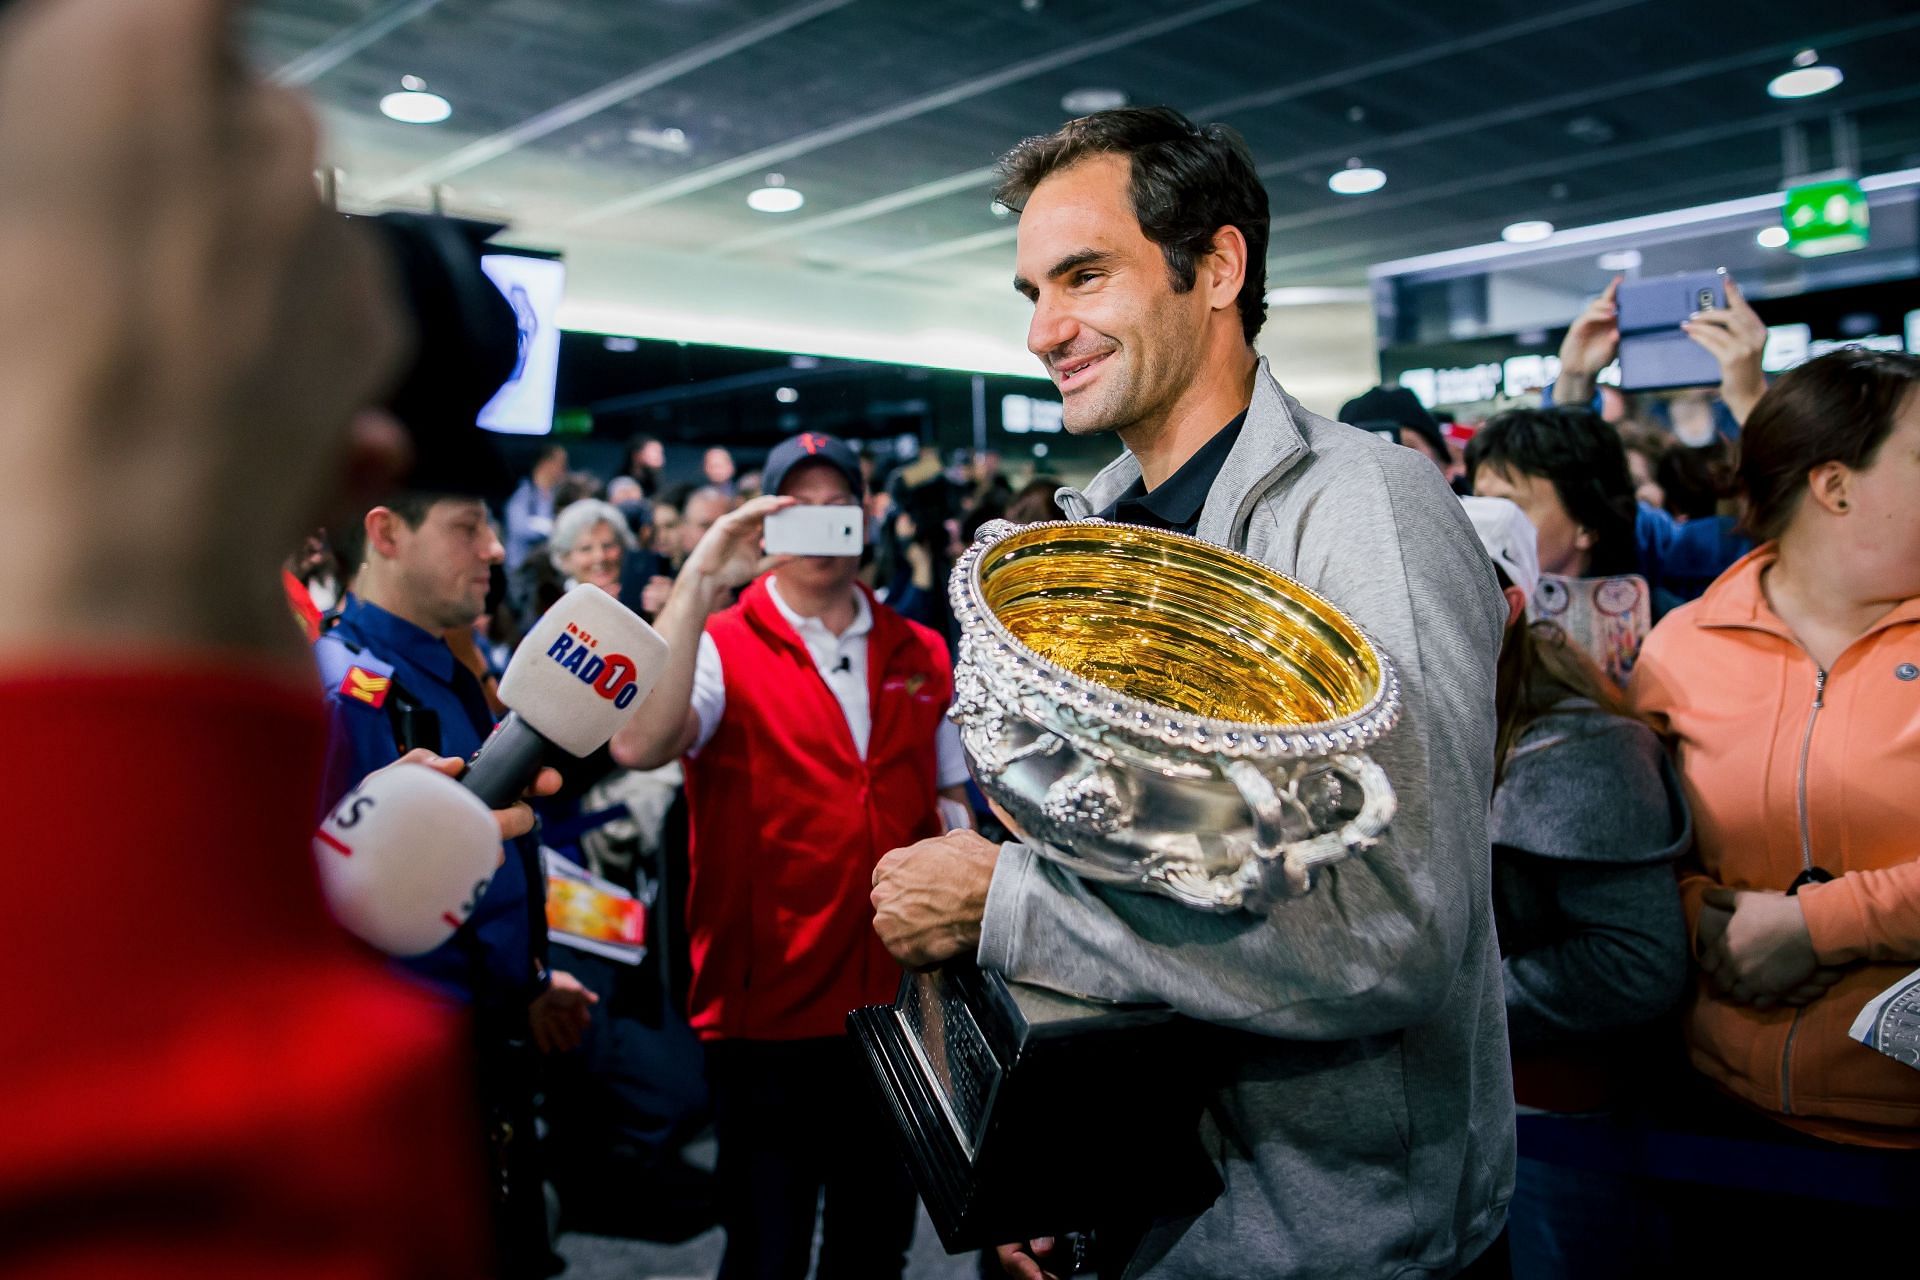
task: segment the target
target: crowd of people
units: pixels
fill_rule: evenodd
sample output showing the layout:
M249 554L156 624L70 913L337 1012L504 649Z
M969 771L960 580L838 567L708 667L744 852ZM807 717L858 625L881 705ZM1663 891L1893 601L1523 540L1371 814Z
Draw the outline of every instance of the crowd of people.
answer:
M610 477L570 469L564 446L544 447L497 513L476 496L404 493L309 539L285 569L290 599L312 633L341 744L321 798L330 807L358 780L412 751L471 757L501 711L495 690L522 638L569 590L584 582L620 600L668 636L676 662L629 734L569 770L558 793L540 799L541 837L520 837L462 933L407 967L475 1009L487 1100L515 1133L533 1133L532 1080L547 1083L543 1174L530 1174L524 1149L502 1165L500 1250L530 1275L551 1265L540 1184L553 1183L569 1227L684 1232L719 1217L729 1232L728 1274L772 1274L813 1242L812 1201L823 1185L863 1203L896 1205L887 1233L830 1231L849 1275L884 1274L904 1254L914 1206L879 1123L838 1139L781 1130L867 1105L842 1033L847 1009L890 999L899 970L874 937L859 879L887 850L937 832L934 809L912 802L926 748L938 741L937 778L951 821L976 821L956 732L942 720L956 633L944 586L952 561L988 519L1057 519L1056 478L1037 475L1016 494L994 455L881 457L812 433L777 447L749 471L723 446L707 448L697 477L669 486L661 442L639 436ZM540 907L544 847L651 901L653 948L635 971L547 938ZM802 560L761 577L760 520L782 502L859 506L871 557ZM831 909L787 933L743 917L724 868L738 857L738 873L780 851L824 881L780 891ZM765 667L757 650L722 661L708 624L739 600L762 627L801 638L816 670L729 680L727 671ZM777 709L787 735L758 749L799 777L792 788L737 760L726 773L727 726L776 714L757 695L793 685L831 688L838 702ZM842 784L890 756L905 773L889 799L874 780L875 813L835 836L823 815L864 813ZM791 1003L769 1015L741 1016L742 986L760 950L791 986ZM914 687L912 718L877 717L867 673L875 666ZM717 1182L682 1159L682 1146L711 1123L723 1151ZM765 796L761 828L728 832L748 791ZM791 1155L807 1146L839 1156L834 1178ZM776 1175L813 1180L813 1191L770 1196L763 1184ZM797 833L779 826L791 803L812 816ZM356 670L384 683L376 700L349 678ZM686 707L659 713L668 691Z
M538 1276L556 1273L555 1225L634 1231L664 1211L725 1228L724 1278L901 1276L916 1214L891 1127L844 1032L849 1009L891 1001L903 970L968 959L1007 978L1106 1001L1163 1003L1206 1029L1204 1143L1222 1190L1202 1213L1060 1227L1092 1236L1008 1241L981 1265L1014 1276L1608 1276L1830 1265L1836 1236L1882 1246L1920 1183L1891 1159L1920 1146L1920 1073L1852 1034L1860 1011L1920 963L1920 867L1905 826L1920 785L1920 358L1845 348L1766 381L1761 326L1739 291L1686 326L1723 370L1713 394L1633 402L1595 385L1619 341L1612 284L1572 321L1544 401L1451 432L1404 388L1380 386L1325 419L1290 398L1254 346L1265 317L1268 199L1238 137L1158 108L1098 112L1003 157L999 200L1020 215L1014 285L1034 306L1027 342L1061 392L1067 431L1116 436L1117 459L1093 478L1009 477L993 453L892 459L807 431L754 458L712 442L696 476L671 477L661 441L636 437L615 475L583 475L547 446L511 496L407 488L405 438L376 406L404 351L404 320L373 246L312 198L313 134L299 99L238 69L214 0L68 0L0 18L1 370L20 410L0 437L8 596L0 693L16 776L37 781L12 846L61 886L0 907L18 995L0 1065L16 1119L0 1150L0 1269L24 1276ZM955 687L948 569L986 521L1059 519L1065 508L1212 540L1284 572L1346 610L1394 665L1403 715L1374 751L1399 805L1377 844L1269 915L1216 914L1071 875L984 801L947 712ZM622 601L668 641L666 664L613 740L497 812L503 858L445 944L399 963L372 956L325 918L306 844L313 820L375 771L419 759L457 776L505 714L498 681L533 624L582 584ZM545 889L558 857L647 906L645 961L630 965L550 938ZM797 506L861 507L867 555L767 555L766 521ZM22 104L71 105L54 148ZM1688 1161L1649 1160L1663 1133L1688 1137ZM683 1153L710 1130L719 1156L710 1176ZM180 319L220 315L236 343Z

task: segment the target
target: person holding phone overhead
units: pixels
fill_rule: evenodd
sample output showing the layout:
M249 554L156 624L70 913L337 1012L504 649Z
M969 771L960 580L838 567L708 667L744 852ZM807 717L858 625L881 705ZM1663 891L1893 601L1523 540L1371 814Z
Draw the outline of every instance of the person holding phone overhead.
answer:
M1719 395L1737 425L1742 423L1768 387L1761 362L1766 340L1766 328L1731 275L1723 275L1726 306L1698 309L1679 324L1679 331L1712 354L1720 369ZM1586 405L1596 394L1597 377L1619 354L1621 338L1619 293L1625 277L1616 275L1571 324L1559 350L1560 370L1552 389L1552 403L1564 406Z
M1682 523L1657 506L1639 500L1635 509L1634 532L1640 571L1654 591L1655 621L1676 604L1698 597L1714 579L1755 546L1730 516L1703 516ZM1719 397L1737 426L1743 423L1768 387L1761 363L1767 330L1730 274L1722 277L1726 304L1691 313L1679 326L1680 332L1712 354L1720 369ZM1617 275L1571 324L1560 348L1561 370L1551 390L1550 404L1570 408L1588 404L1594 398L1597 374L1616 358L1621 346L1619 291L1626 278Z
M833 536L840 527L814 510L858 505L864 488L856 453L836 437L808 432L777 445L764 466L765 495L718 519L690 555L656 624L674 655L651 695L611 746L621 765L645 769L685 755L692 832L687 910L691 957L690 1022L707 1046L719 1149L720 1217L728 1233L722 1280L805 1274L822 1190L826 1197L820 1275L900 1276L914 1224L914 1194L894 1151L889 1122L865 1094L864 1070L844 1032L850 1009L892 1000L901 972L873 932L869 894L873 868L886 851L938 833L964 814L966 768L956 729L944 717L953 692L950 660L941 637L891 611L858 582L860 539L781 541L768 517L795 510ZM764 555L765 543L841 554Z

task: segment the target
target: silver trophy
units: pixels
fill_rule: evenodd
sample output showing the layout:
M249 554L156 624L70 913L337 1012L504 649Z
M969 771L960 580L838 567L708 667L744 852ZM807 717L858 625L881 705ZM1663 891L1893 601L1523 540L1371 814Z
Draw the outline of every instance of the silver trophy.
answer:
M1046 856L1088 880L1163 894L1196 909L1263 912L1312 888L1317 870L1368 849L1386 828L1396 805L1387 778L1365 752L1396 723L1400 701L1392 667L1365 634L1333 604L1259 563L1196 538L1097 519L1028 524L988 523L955 568L949 587L962 634L953 711L978 784L1016 828ZM953 1251L1203 1210L1221 1186L1197 1135L1205 1088L1194 1063L1230 1052L1203 1047L1212 1032L1161 1006L1120 1005L1037 988L958 962L905 977L895 1004L854 1010L848 1022L900 1137L902 1155L944 1244Z
M953 711L979 785L1042 853L1087 879L1157 892L1195 908L1264 912L1279 900L1310 891L1317 870L1371 847L1396 810L1392 787L1365 750L1395 725L1399 691L1390 663L1359 627L1329 601L1254 560L1187 535L1094 519L1024 525L991 521L956 566L949 585L961 636Z

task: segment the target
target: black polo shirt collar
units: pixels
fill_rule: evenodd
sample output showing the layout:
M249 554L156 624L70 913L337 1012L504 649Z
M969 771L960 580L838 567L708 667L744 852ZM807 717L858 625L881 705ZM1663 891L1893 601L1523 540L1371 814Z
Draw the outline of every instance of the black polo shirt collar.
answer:
M1144 478L1138 478L1101 514L1100 518L1190 534L1194 533L1207 498L1237 440L1246 417L1245 410L1212 437L1171 476L1149 492L1144 485Z

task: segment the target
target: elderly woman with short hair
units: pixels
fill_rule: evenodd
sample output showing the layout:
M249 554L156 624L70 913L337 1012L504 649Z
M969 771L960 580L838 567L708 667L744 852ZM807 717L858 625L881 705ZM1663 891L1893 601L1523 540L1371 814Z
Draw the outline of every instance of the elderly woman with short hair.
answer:
M653 571L663 566L659 557L642 549L619 508L599 499L580 499L558 512L547 546L546 563L539 565L539 579L522 597L530 601L526 619L528 626L577 582L594 585L647 617L653 616L671 588L671 581Z
M556 517L548 545L549 560L566 585L587 582L618 598L621 594L622 575L626 554L640 550L638 542L618 507L598 499L582 499L567 506Z

